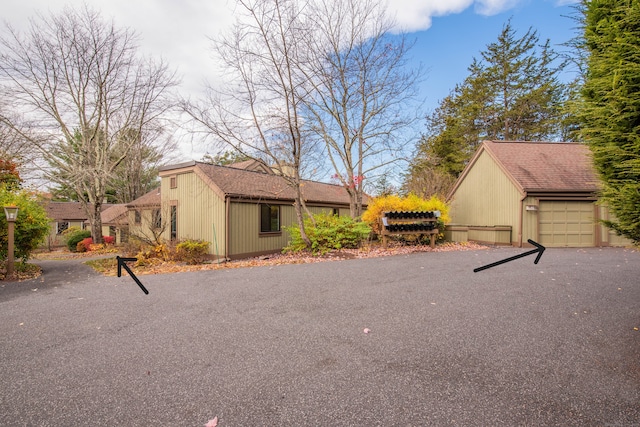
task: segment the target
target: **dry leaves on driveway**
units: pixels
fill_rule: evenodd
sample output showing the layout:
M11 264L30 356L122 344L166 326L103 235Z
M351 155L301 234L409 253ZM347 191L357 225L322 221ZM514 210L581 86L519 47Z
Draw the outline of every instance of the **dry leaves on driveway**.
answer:
M164 262L158 261L148 265L136 266L134 271L136 275L141 274L158 274L212 270L227 268L241 268L290 264L302 264L335 261L393 256L424 252L441 252L475 250L485 249L488 247L473 243L466 242L464 243L442 243L432 249L427 245L404 246L400 245L391 245L387 248L380 246L372 246L359 249L347 249L330 252L324 255L314 255L308 252L283 254L279 253L260 257L224 262L213 261L207 264L191 265L175 262ZM102 260L87 262L96 270L108 276L116 276L116 261L114 257Z

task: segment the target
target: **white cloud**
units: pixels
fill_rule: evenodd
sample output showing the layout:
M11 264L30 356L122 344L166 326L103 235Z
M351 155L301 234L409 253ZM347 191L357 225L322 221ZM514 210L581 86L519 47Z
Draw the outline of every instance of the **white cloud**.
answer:
M522 0L387 0L387 2L391 15L396 17L398 29L408 32L426 30L431 26L432 18L442 16L459 13L473 6L475 12L482 15L489 16L503 12L516 6ZM579 0L557 0L566 2L569 1L575 2Z
M520 0L481 0L475 2L475 8L476 12L482 15L489 16L495 15L504 11L508 10L517 5Z

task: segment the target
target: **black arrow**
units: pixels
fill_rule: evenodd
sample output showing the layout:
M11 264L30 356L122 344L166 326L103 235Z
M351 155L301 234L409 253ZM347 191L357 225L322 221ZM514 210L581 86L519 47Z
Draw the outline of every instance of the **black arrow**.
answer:
M546 248L545 247L530 239L528 239L528 243L532 244L532 245L536 246L536 249L499 261L480 267L474 269L473 272L478 272L502 264L536 253L538 254L534 262L534 265L538 263L543 253Z
M145 294L149 294L148 290L144 286L127 265L126 262L133 262L137 261L137 258L123 258L116 255L117 263L117 276L121 278L121 269L124 268L142 290Z

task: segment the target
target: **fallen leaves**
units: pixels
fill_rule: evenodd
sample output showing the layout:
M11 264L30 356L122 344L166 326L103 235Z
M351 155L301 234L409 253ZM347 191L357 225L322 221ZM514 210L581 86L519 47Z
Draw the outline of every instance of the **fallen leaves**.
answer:
M174 262L161 262L157 264L140 266L136 266L135 275L159 274L235 268L246 268L295 264L304 264L355 259L376 258L404 255L427 252L445 252L487 249L488 247L468 242L466 243L446 243L440 244L433 248L427 245L390 245L386 248L380 245L373 245L358 249L346 249L335 251L322 255L314 255L309 252L291 253L278 253L267 256L218 263L214 261L208 264L192 265ZM115 258L111 258L86 262L99 272L105 275L112 276L116 275Z
M218 423L218 418L217 416L207 422L204 427L217 427Z

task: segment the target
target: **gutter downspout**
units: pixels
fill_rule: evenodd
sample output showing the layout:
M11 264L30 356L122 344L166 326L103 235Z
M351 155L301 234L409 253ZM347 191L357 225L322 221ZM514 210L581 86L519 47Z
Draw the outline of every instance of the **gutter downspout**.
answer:
M523 229L522 231L523 225L523 204L524 200L528 197L526 191L523 196L520 200L519 211L519 221L517 239L517 247L522 247L523 245Z
M225 260L230 259L229 255L230 235L230 198L227 194L225 197L225 241L224 254Z

